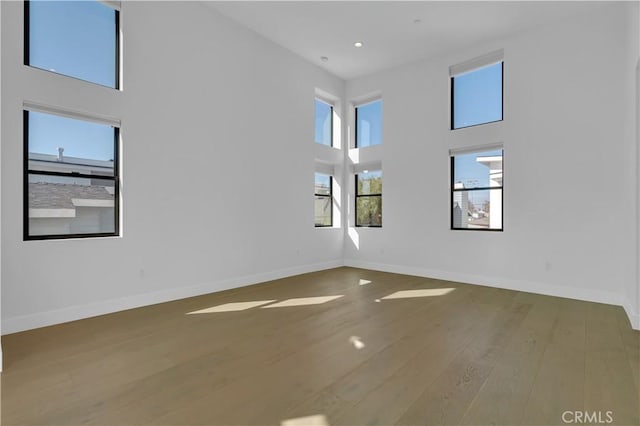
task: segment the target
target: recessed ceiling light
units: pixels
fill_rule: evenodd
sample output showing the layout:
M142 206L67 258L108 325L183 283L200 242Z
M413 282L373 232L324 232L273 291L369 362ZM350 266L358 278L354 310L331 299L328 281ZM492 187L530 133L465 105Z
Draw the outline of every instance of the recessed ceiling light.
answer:
M358 48L363 47L363 42L359 41L356 41L354 44L354 46Z
M326 62L328 61L328 57L326 56L321 56L321 58L320 58L322 62Z

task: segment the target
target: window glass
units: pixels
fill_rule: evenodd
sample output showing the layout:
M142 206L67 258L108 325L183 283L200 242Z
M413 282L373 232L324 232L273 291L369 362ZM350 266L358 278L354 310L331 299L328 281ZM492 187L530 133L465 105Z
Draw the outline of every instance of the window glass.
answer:
M314 205L315 211L315 227L327 227L332 226L332 214L331 212L332 206L330 197L315 196L315 201Z
M28 206L29 236L46 236L50 235L65 236L96 234L115 234L115 184L113 180L101 179L30 174L28 188Z
M493 179L496 173L502 174L502 150L494 150L477 153L462 154L454 156L454 182L464 184L464 188L472 188L493 187L498 186L499 181L501 186L501 179Z
M452 129L455 129L503 120L503 63L501 62L451 77L452 79Z
M356 175L356 204L355 208L356 226L382 227L382 171L373 171L361 173Z
M57 238L118 235L118 198L117 147L118 129L108 125L37 112L25 112L25 147L28 151L25 167L25 190L26 203L24 239Z
M25 60L28 65L88 81L113 88L117 88L117 42L118 14L116 10L102 3L95 1L71 1L33 0L25 3L28 47Z
M330 195L331 191L331 176L319 173L315 173L315 193L319 195Z
M319 173L315 173L315 199L314 203L315 219L315 226L318 227L332 226L332 210L333 206L332 197L332 178L331 176Z
M361 105L356 107L356 148L359 148L381 144L382 140L382 100L378 100L373 102Z
M497 150L479 152L452 156L452 188L451 225L452 229L502 230L503 168L503 150Z
M332 147L332 123L333 107L330 105L316 98L315 103L315 142Z
M356 226L381 227L382 225L382 198L379 196L373 197L365 196L357 197L356 204L356 209L357 215Z
M357 175L358 188L357 190L359 195L380 194L382 193L382 171L372 171L370 172L364 172Z
M29 112L28 129L29 138L28 143L28 153L31 170L43 170L77 172L90 169L91 174L109 175L114 176L114 160L115 154L114 131L113 127L101 124L32 111Z

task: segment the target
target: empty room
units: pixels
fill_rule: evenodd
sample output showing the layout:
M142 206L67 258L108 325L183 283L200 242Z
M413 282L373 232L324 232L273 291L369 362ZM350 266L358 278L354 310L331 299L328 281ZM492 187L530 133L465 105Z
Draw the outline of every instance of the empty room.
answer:
M497 2L473 1L75 1L0 1L0 303L1 425L274 425L278 426L399 425L489 425L640 424L640 1Z

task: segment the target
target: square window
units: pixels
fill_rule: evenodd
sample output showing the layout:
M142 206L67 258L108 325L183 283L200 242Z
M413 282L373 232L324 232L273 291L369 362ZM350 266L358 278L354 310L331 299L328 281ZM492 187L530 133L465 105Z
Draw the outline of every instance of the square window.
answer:
M68 1L32 0L24 2L25 32L25 64L34 67L113 88L118 88L119 74L119 12L99 1Z
M503 149L460 154L451 156L451 229L476 230L489 230L500 231L504 228L502 222L503 208Z
M315 187L314 194L315 198L314 202L315 216L315 227L330 227L333 225L332 221L333 217L332 182L332 176L320 173L315 173Z
M333 146L333 106L316 98L315 103L315 142L327 146Z
M382 144L382 100L380 99L369 103L356 106L355 111L356 130L355 133L355 148L360 148Z
M119 178L118 173L118 129L109 125L32 111L24 111L25 162L24 167L24 240L118 235Z
M357 227L382 227L382 171L372 171L358 174L355 175L356 184L355 199L355 218Z
M459 74L451 76L451 129L456 129L494 122L503 120L503 61Z

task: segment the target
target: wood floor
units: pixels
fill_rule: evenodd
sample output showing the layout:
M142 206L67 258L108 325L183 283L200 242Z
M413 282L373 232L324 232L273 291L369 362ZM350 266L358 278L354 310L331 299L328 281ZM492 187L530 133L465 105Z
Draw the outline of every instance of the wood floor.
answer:
M349 268L339 268L26 332L2 336L6 370L1 374L2 425L130 425L147 424L184 425L280 425L283 421L312 416L316 424L341 425L554 425L576 419L576 412L586 412L591 424L612 419L614 425L639 425L640 333L631 329L622 308L618 307L416 277ZM222 304L342 295L323 304L264 308L267 304L240 311L187 314ZM403 290L428 290L409 293L410 298L383 298Z

